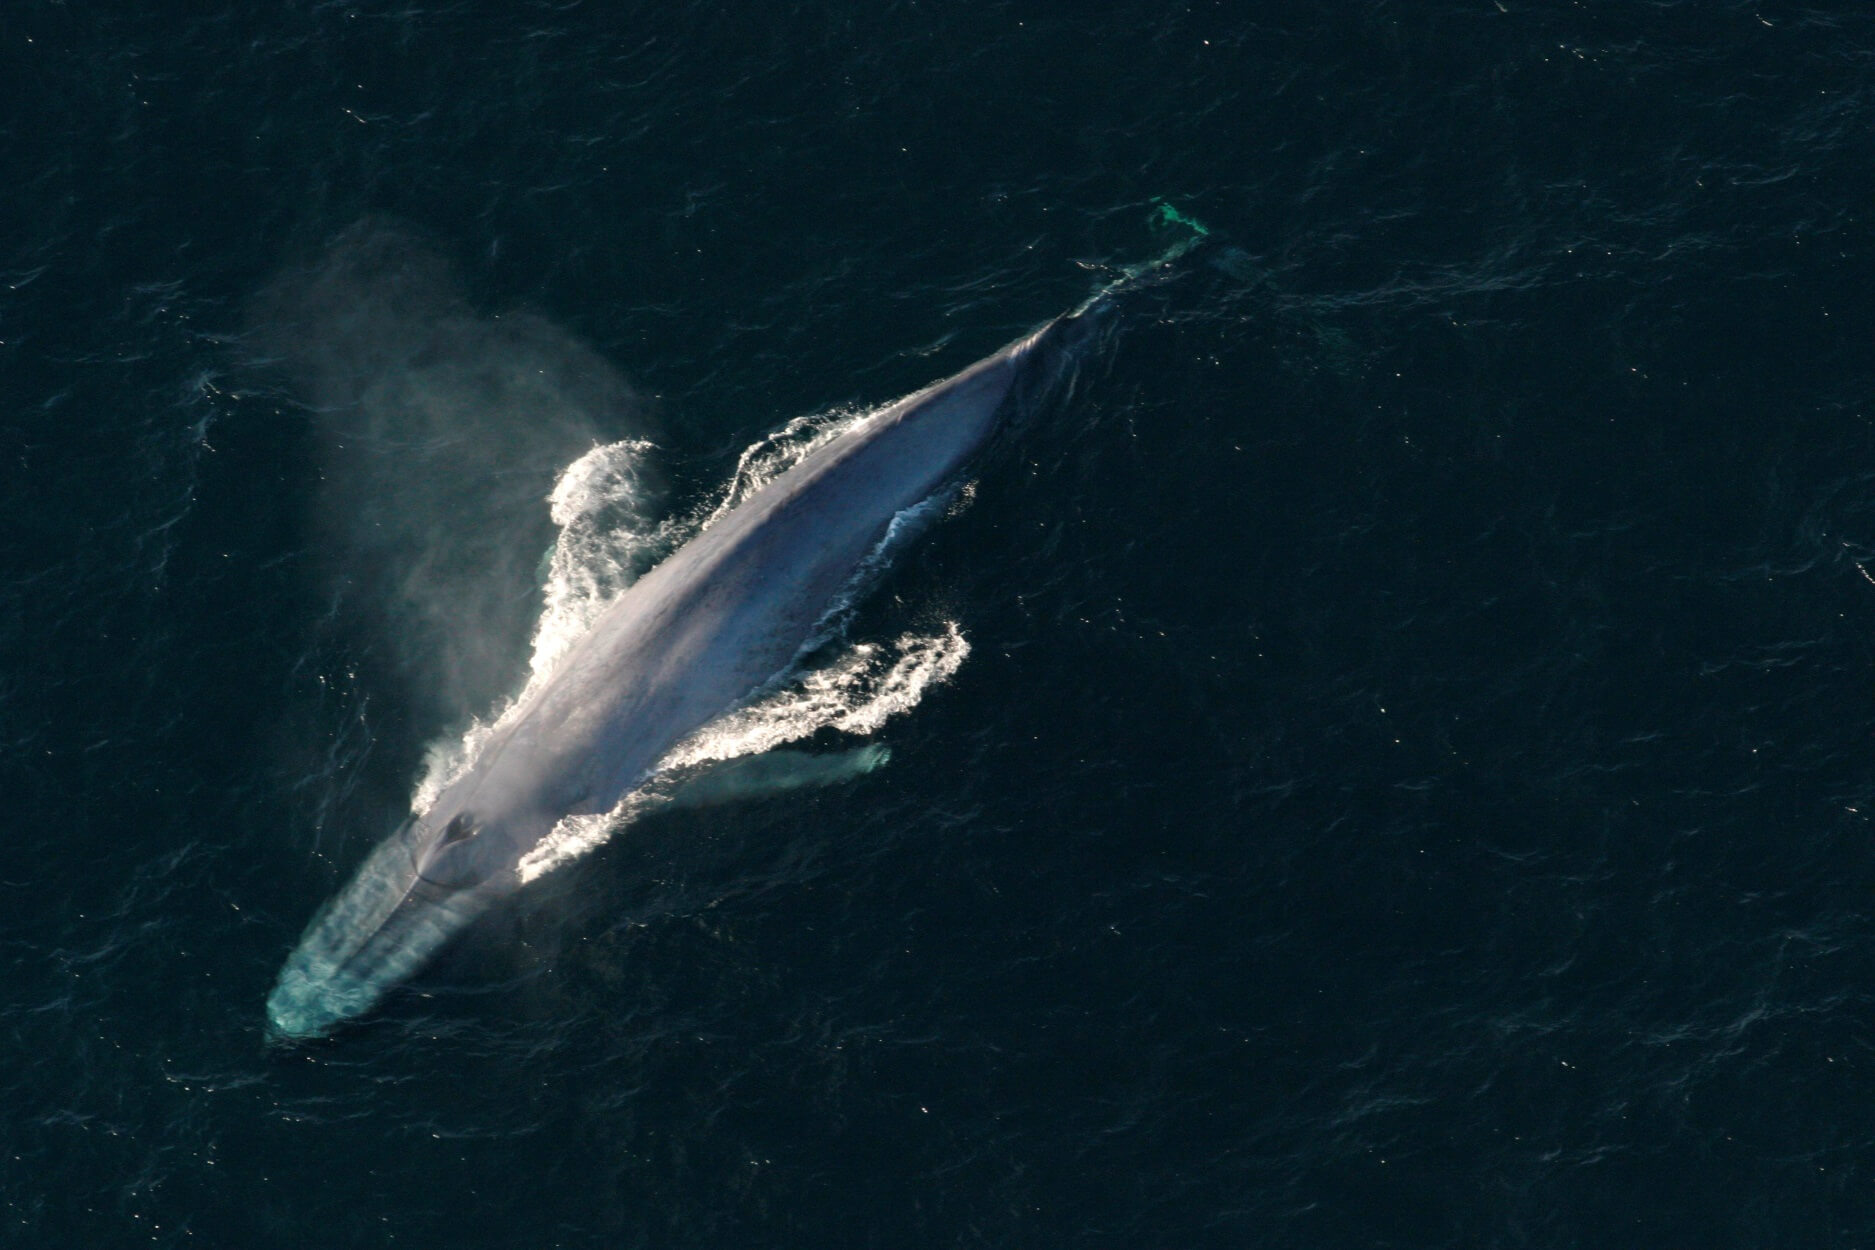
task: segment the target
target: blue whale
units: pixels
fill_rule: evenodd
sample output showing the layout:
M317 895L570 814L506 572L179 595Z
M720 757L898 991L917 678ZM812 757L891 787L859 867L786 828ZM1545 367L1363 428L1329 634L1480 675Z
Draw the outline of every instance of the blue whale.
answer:
M367 1010L478 915L520 886L519 864L565 816L608 812L641 783L677 742L734 708L792 666L879 551L895 521L957 479L1012 411L1024 408L1063 377L1082 339L1110 305L1100 297L954 374L863 418L721 517L619 596L492 736L467 770L368 858L353 881L314 918L280 974L266 1006L272 1033L286 1039L314 1037Z

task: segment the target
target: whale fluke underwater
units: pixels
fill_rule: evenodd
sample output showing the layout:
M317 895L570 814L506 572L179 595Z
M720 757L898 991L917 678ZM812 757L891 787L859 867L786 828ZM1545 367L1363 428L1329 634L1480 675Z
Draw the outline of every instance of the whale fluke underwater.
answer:
M271 1034L278 1039L313 1038L366 1011L480 914L522 885L521 863L565 817L607 813L650 776L674 746L788 673L889 542L896 523L958 481L1000 428L1062 387L1091 335L1110 317L1115 289L1186 249L1139 267L1085 303L947 378L865 416L724 514L621 594L494 730L466 771L370 855L353 880L316 915L281 971L266 1005Z

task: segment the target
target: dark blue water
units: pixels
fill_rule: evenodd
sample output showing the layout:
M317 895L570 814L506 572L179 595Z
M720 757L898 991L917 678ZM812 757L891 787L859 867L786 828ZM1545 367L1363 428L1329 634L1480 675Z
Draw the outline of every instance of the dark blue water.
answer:
M1022 4L162 6L23 2L0 17L0 762L0 1237L7 1245L1849 1247L1875 1245L1875 307L1875 19L1863 7L1679 3ZM406 810L426 754L522 681L554 473L595 440L652 438L660 516L707 504L747 445L795 415L891 399L989 351L1165 245L1147 215L1162 196L1246 252L1229 273L1199 265L1140 293L1075 389L981 467L974 502L898 563L851 626L864 639L956 621L973 648L957 675L876 733L892 763L847 785L648 817L522 896L371 1017L322 1043L268 1047L261 1003L306 920Z

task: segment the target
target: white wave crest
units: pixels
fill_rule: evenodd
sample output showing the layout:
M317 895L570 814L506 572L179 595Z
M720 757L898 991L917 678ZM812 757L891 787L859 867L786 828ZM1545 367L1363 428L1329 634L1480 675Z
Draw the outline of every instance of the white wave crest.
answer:
M596 447L564 469L549 499L551 518L561 531L549 558L543 612L535 634L531 671L535 680L544 677L605 608L653 562L681 542L682 527L672 522L650 525L644 512L647 495L641 466L654 445L643 441L625 441Z
M943 632L932 635L906 634L890 644L860 642L823 668L803 673L757 702L719 718L674 747L657 766L648 782L627 796L609 814L567 817L518 865L525 883L586 853L640 817L671 802L676 792L666 782L673 774L768 751L829 728L856 735L872 734L891 718L915 707L930 687L954 676L971 650L956 622L945 622ZM871 766L885 762L881 751Z
M969 645L955 622L946 622L943 633L932 636L905 635L889 646L876 643L858 643L825 668L811 671L752 705L720 718L677 746L660 764L660 769L678 768L756 753L811 736L824 727L859 735L873 733L891 717L915 707L928 687L953 675L968 655Z

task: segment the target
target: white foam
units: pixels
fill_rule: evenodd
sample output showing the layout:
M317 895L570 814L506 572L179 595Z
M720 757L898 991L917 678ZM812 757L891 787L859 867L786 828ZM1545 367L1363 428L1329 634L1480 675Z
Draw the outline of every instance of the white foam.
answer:
M753 704L723 716L675 746L656 767L647 783L626 796L609 814L567 817L518 865L522 882L530 881L594 849L640 817L671 802L675 792L664 782L672 773L771 750L828 728L856 735L872 734L891 718L915 708L929 688L953 676L969 653L969 645L956 622L946 622L942 632L931 635L905 634L892 643L857 643L824 668L802 673Z
M861 643L853 646L827 667L803 674L758 702L718 719L676 747L659 766L664 770L760 752L811 736L824 727L858 735L873 733L891 717L915 707L928 687L955 674L970 650L956 623L946 622L942 633L930 636L906 634L891 644Z
M625 441L596 447L564 469L549 498L550 516L561 531L549 558L542 616L536 630L531 667L535 679L546 675L606 606L648 566L681 542L681 528L669 521L651 526L645 514L648 493L642 479L642 464L654 445L643 441Z

